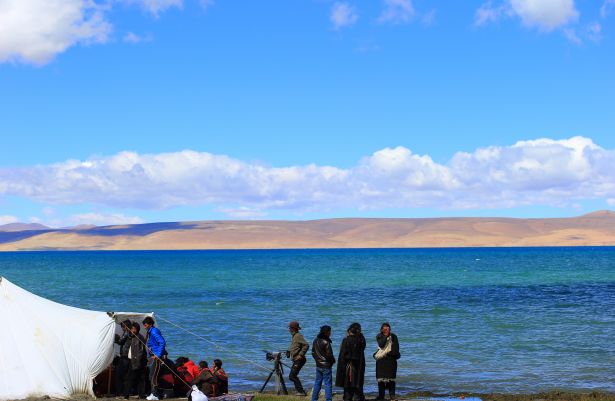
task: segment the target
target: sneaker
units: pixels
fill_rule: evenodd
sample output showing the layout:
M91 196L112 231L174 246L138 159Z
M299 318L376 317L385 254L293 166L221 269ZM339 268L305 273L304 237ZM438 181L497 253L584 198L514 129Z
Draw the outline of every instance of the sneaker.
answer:
M160 399L157 396L152 393L153 394L150 394L147 398L146 396L146 400L151 401L157 401Z

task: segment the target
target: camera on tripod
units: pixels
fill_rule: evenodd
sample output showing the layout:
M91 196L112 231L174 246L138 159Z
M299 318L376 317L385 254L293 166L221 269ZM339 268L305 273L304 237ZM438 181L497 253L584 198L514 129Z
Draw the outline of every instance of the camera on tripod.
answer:
M271 352L269 351L263 351L267 354L265 356L267 361L272 361L281 359L282 357L289 358L290 356L290 351L286 350L284 351Z
M263 350L265 353L265 357L267 361L273 361L274 365L259 392L262 393L273 375L275 379L276 392L278 395L283 394L287 395L288 393L284 380L284 371L283 366L287 366L290 370L290 367L282 362L282 358L290 358L290 351L286 350L276 352Z

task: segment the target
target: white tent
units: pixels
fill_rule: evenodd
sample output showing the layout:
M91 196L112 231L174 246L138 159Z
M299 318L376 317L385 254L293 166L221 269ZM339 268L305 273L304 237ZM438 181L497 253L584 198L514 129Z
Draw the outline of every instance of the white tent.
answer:
M0 277L0 320L2 324L0 331L0 400L20 399L45 395L56 398L66 398L75 394L85 394L94 395L92 388L94 378L111 364L114 356L114 336L120 328L117 323L127 318L142 318L153 314L98 312L71 307L51 301L33 294Z

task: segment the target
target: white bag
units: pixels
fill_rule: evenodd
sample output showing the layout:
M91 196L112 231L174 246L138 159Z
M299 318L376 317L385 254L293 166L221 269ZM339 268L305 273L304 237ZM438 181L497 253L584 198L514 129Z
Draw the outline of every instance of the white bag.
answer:
M192 386L191 396L191 400L194 401L208 401L208 397L202 392L200 391L196 385Z

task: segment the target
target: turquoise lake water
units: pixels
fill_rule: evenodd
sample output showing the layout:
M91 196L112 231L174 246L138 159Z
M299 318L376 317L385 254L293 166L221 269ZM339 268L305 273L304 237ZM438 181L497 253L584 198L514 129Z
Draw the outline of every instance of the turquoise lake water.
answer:
M310 344L320 325L331 324L336 354L347 325L355 321L361 322L367 341L366 391L375 390L373 354L376 348L375 336L382 322L388 320L400 340L402 357L399 364L398 385L401 391L528 393L554 389L615 391L615 248L538 248L492 249L211 251L63 252L0 253L0 274L25 289L58 302L84 308L107 311L153 311L160 317L197 333L205 339L196 338L159 319L159 325L168 342L168 350L172 359L185 354L195 360L221 358L230 374L232 390L255 390L264 382L269 365L262 350L285 350L289 342L288 321L299 320ZM314 363L310 358L300 377L311 388L314 372Z

